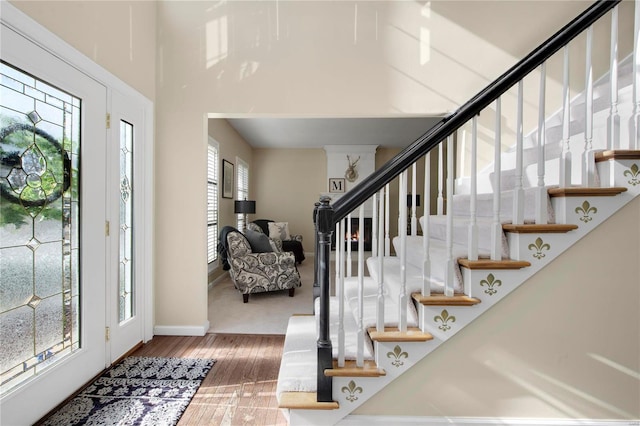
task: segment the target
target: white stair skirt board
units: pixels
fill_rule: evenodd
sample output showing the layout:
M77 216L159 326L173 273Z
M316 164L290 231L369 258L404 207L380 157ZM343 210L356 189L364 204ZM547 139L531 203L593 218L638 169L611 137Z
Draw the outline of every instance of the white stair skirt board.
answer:
M505 418L448 417L426 417L404 416L381 416L349 415L335 425L340 426L374 426L378 425L417 426L429 426L446 425L451 426L462 425L485 426L493 426L497 425L504 426L578 426L636 426L640 425L640 420L600 420L578 419L555 419L541 418L537 419Z

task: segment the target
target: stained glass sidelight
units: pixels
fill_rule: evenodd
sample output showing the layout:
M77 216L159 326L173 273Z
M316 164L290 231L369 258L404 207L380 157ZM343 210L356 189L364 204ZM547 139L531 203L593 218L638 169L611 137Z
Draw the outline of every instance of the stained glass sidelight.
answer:
M120 224L119 239L120 243L119 252L119 322L121 323L134 316L133 291L132 233L133 219L133 194L132 190L133 168L133 125L121 120L120 125Z
M1 394L67 355L80 348L79 293L79 173L81 100L17 69L6 63L0 62L0 339L2 346L0 353Z

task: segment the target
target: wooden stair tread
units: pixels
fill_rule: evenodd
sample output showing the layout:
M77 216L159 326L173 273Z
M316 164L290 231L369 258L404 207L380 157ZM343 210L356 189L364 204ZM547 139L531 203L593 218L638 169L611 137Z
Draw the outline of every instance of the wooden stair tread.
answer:
M327 402L317 402L317 392L283 392L280 397L279 408L290 409L299 409L322 410L330 410L339 409L339 403L335 401Z
M578 227L577 225L569 224L517 224L519 225L511 224L503 224L502 226L503 230L507 232L520 233L565 233L577 229Z
M497 260L485 259L481 259L473 261L465 258L462 258L458 260L459 265L472 270L494 269L511 270L519 269L531 266L531 262L507 259Z
M364 367L358 367L355 360L345 360L345 364L342 368L338 366L338 361L333 359L333 369L325 369L325 375L333 377L378 377L386 375L386 370L378 368L376 362L372 360L364 360Z
M606 150L595 153L595 161L597 162L620 159L640 159L640 150Z
M371 340L381 342L424 342L434 339L431 334L422 332L419 327L408 327L406 332L402 332L396 327L385 327L384 332L378 332L374 326L368 329Z
M455 294L452 296L438 295L424 296L420 293L413 293L412 296L414 300L423 305L450 306L472 306L482 302L480 299L475 298L462 294Z
M564 188L550 188L548 191L550 197L575 197L598 196L613 196L621 193L627 191L626 187L593 188L587 187L568 187Z

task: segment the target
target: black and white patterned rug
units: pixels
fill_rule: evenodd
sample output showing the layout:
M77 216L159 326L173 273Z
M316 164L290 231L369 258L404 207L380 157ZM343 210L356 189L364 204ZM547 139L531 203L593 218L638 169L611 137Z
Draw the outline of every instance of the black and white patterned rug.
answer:
M207 374L216 362L211 359L163 358L153 357L128 357L104 373L80 393L42 423L46 425L151 425L175 425L178 421Z

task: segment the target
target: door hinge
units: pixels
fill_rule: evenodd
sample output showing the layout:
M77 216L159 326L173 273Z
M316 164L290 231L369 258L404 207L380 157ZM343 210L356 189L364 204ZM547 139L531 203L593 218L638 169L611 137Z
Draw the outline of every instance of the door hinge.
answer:
M105 340L108 341L110 340L110 327L106 327L105 330Z
M105 236L107 236L107 238L110 234L110 223L111 222L107 221L105 223Z
M110 129L111 125L111 117L110 113L107 113L106 116L106 128L109 129Z

